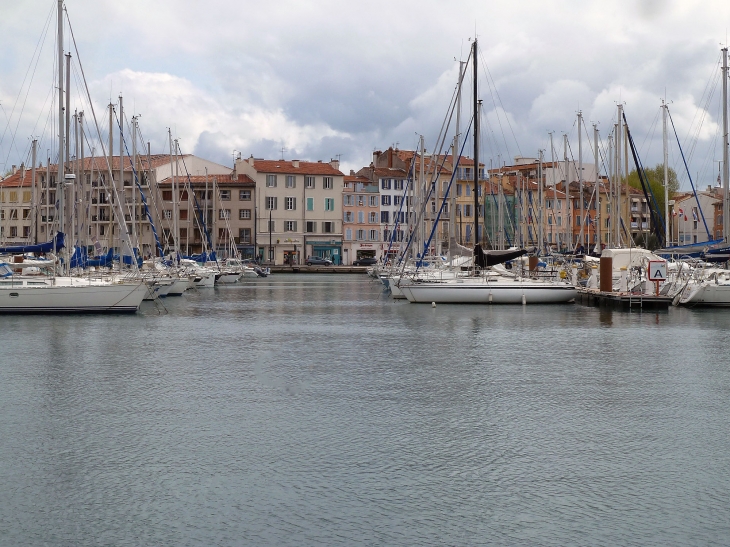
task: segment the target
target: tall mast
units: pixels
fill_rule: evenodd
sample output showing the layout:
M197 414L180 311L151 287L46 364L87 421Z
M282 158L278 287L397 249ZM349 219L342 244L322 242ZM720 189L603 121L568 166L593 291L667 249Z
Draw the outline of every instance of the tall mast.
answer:
M615 194L614 190L615 184L615 167L613 161L613 138L610 133L608 136L608 168L609 190L610 194L609 199L609 218L608 243L609 247L615 246L613 230L616 221L615 212Z
M620 242L620 226L622 218L622 167L621 163L623 135L623 122L622 117L623 107L619 103L618 108L615 143L616 166L617 202L618 213L616 221L616 243ZM629 231L629 238L631 237L630 230Z
M31 158L32 165L31 169L32 189L32 206L31 215L33 230L33 244L37 244L37 234L38 226L37 228L38 206L38 190L36 186L36 175L37 153L37 139L33 139L32 144L32 160Z
M662 100L663 122L663 149L664 171L664 208L665 212L664 216L665 224L665 233L664 246L668 246L670 241L669 232L669 224L670 220L669 211L669 199L668 195L669 191L668 180L669 182L668 169L668 146L667 123L667 104Z
M113 159L113 135L114 123L113 104L109 103L109 154L108 158L109 172L111 178L109 181L109 185L105 188L108 195L107 203L109 204L109 219L108 232L106 237L109 249L113 249L114 245L113 230L113 205L114 193L113 189L115 184L114 180Z
M566 253L573 247L571 218L569 213L570 209L569 181L568 158L568 138L567 134L564 134L564 156L565 196L565 201L566 205L565 212L566 242Z
M601 249L601 230L600 221L602 216L600 210L600 195L599 158L598 135L597 125L593 123L594 133L595 176L596 213L594 220L596 224L595 235L596 233L597 240L595 250L600 251ZM590 240L588 244L590 247Z
M78 116L79 135L80 143L79 148L80 156L78 174L76 183L81 192L81 196L80 200L86 200L86 194L88 190L86 183L85 168L84 161L85 155L83 118L84 120L84 111L79 111ZM83 219L84 219L83 228L83 239L87 244L89 232L87 207L88 209L88 201L84 201L85 205Z
M580 221L579 242L581 247L584 247L584 253L585 251L585 240L584 227L586 224L585 218L584 201L583 173L582 152L582 112L578 111L578 159L579 165L578 169L579 187L580 211Z
M538 205L537 209L538 233L538 250L542 252L544 239L543 226L543 212L544 208L543 191L543 150L539 150L537 175L538 181Z
M137 127L137 116L132 116L132 174L131 172L132 212L131 218L132 224L132 239L141 253L142 246L139 240L140 240L141 233L137 229L138 214L137 213L137 199L135 179L137 172L137 153L136 149Z
M170 156L171 182L173 208L172 212L173 222L173 248L175 253L174 262L178 262L179 239L178 220L179 211L177 201L177 192L175 176L176 157L174 161L173 157L176 155L176 151L173 147L173 142L170 128L168 131L169 136Z
M729 187L730 171L730 167L728 164L728 146L729 148L728 135L728 47L722 49L723 57L723 66L722 70L723 86L723 170L723 220L724 238L726 243L730 241L730 191Z
M551 167L552 181L553 197L555 198L553 203L554 211L557 209L558 200L557 197L557 190L556 171L555 152L553 142L553 132L549 132L550 139L551 159ZM555 238L557 239L556 243L558 244L558 252L560 249L559 238ZM553 229L551 224L550 232L552 235ZM554 217L554 213L549 213L552 214ZM553 225L555 222L553 219Z
M124 168L124 155L123 151L124 147L124 130L123 132L124 119L123 98L121 94L119 96L119 169L118 192L119 205L122 216L120 220L120 232L119 236L120 248L120 270L123 262L122 237L121 225L125 226L126 231L126 217L125 213L126 205L126 194L124 186L124 178L123 174Z
M479 230L478 204L479 200L478 194L479 182L478 174L479 168L479 114L478 91L478 68L477 57L478 53L476 36L473 45L472 59L473 67L473 101L474 123L473 141L474 143L474 243L476 247Z
M64 72L63 53L63 0L58 0L58 53L58 82L59 112L58 125L59 139L56 187L57 185L57 198L59 202L59 208L57 216L58 226L58 232L63 232L64 228L64 202L63 198L64 182L63 156L64 152L64 94L63 76ZM50 185L50 163L48 166L48 179ZM54 238L54 255L56 253L55 236Z
M78 111L73 115L74 125L75 155L74 165L75 165L74 171L76 175L76 179L70 189L70 201L71 205L70 210L70 233L72 238L72 246L76 247L77 241L77 230L76 207L77 198L76 195L76 184L79 178L79 144L78 121Z

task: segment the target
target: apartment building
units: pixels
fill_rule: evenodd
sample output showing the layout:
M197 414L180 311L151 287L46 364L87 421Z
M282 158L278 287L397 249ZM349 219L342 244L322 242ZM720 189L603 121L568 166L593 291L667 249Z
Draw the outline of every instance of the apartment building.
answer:
M343 220L342 199L344 184L344 174L339 171L339 161L333 160L328 163L293 160L272 160L251 158L236 161L236 173L248 175L256 184L256 231L257 253L261 260L274 264L302 264L308 256L328 257L336 264L343 264L343 239L342 224Z
M343 265L349 265L356 260L368 257L378 258L382 257L383 249L380 198L378 185L373 183L366 177L352 174L344 177L344 185L342 197L343 207Z
M159 182L161 210L160 215L161 237L167 250L173 248L173 239L176 219L179 233L181 251L187 255L200 253L205 249L216 251L219 256L230 256L237 252L244 258L255 258L255 182L247 175L234 173L226 174L183 177L176 182L177 200L173 200L172 178L167 178Z
M33 190L31 172L22 165L19 170L14 165L11 174L0 182L0 245L8 245L13 246L33 243L36 225L33 210Z

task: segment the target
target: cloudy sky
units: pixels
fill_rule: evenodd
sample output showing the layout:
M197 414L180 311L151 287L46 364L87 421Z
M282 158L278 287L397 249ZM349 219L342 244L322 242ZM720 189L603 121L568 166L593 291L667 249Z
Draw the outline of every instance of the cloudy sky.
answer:
M616 104L621 101L646 166L662 161L660 101L666 95L680 137L691 159L690 170L702 185L713 182L721 155L719 59L730 24L730 3L725 0L505 1L484 2L386 1L349 2L322 0L261 2L218 0L66 0L66 4L101 129L108 130L104 106L123 93L127 116L138 113L144 138L152 142L153 152L163 152L170 126L182 149L230 166L234 150L247 157L286 158L325 160L340 156L345 171L369 164L372 151L397 144L402 148L414 148L421 133L429 150L433 147L457 82L458 59L465 59L475 34L480 43L479 82L483 104L483 158L496 164L517 155L534 156L540 148L550 157L549 131L562 148L562 133L568 133L573 156L578 156L576 113L582 110L588 130L597 122L603 145L616 117ZM0 171L27 159L32 134L41 139L42 157L55 147L52 139L54 54L55 0L0 1ZM79 71L74 67L72 108L91 110L78 93ZM674 145L670 161L680 170L678 150ZM465 95L464 117L470 116L469 95ZM592 162L585 140L584 161Z

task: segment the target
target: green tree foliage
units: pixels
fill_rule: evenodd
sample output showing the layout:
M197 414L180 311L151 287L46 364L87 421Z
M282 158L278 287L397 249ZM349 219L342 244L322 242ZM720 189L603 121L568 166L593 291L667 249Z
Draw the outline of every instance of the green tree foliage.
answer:
M646 168L644 171L655 200L658 205L660 215L664 217L664 167L661 163L652 168ZM679 189L679 184L676 172L669 166L668 173L668 179L669 199L672 199ZM629 174L628 179L628 185L637 189L642 190L640 179L636 170L632 170ZM650 207L654 208L654 203L650 203Z

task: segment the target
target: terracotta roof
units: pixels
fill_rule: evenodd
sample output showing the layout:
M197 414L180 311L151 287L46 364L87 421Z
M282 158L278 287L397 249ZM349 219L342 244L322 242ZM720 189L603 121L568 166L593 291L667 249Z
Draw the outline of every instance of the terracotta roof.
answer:
M212 185L213 181L219 186L248 186L255 187L255 181L245 174L241 174L235 175L231 174L223 175L220 174L216 175L207 175L208 183ZM176 178L181 185L189 182L195 185L204 185L206 181L206 176L202 175L188 176L182 175ZM158 182L159 186L170 186L172 182L171 178L169 177Z
M298 167L295 166L293 161L279 160L264 160L254 159L253 168L260 173L272 174L276 173L291 174L317 175L340 176L345 176L342 172L334 168L330 163L322 162L316 162L298 161ZM243 160L247 162L250 160Z
M344 182L357 182L368 183L372 182L366 177L361 175L357 175L353 176L351 175L346 175L344 178Z
M407 174L405 170L394 168L374 168L374 175L379 178L406 178Z
M24 170L19 169L16 173L11 175L0 181L0 187L5 188L13 188L30 187L32 182L32 172L29 168ZM40 170L36 169L36 175L38 182L40 182L39 175Z

